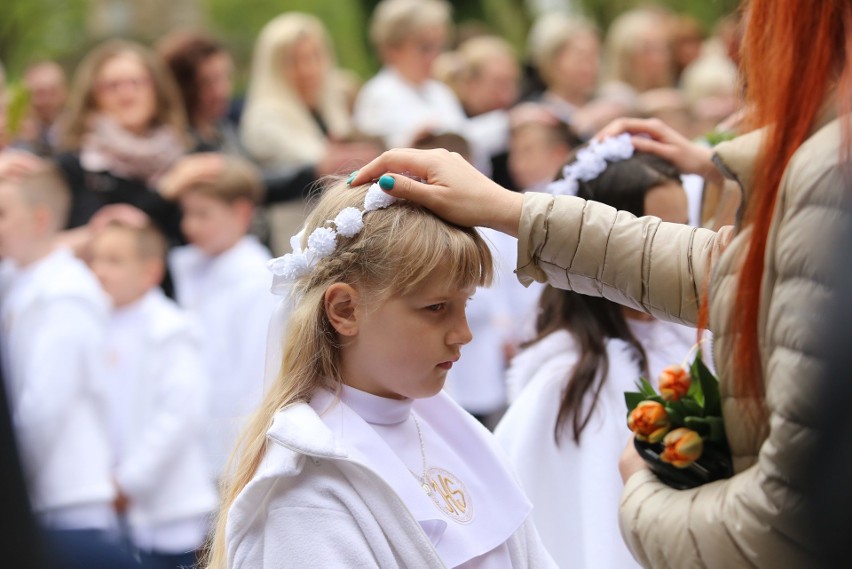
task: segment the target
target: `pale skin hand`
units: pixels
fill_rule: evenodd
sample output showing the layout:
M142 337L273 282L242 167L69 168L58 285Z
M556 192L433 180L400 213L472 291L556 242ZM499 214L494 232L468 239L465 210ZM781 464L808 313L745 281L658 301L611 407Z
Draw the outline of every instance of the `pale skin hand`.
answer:
M628 479L634 474L640 471L648 469L648 466L635 449L633 438L631 437L624 450L619 462L619 469L623 483L627 483Z
M715 167L711 159L713 154L712 149L695 144L658 119L648 119L620 118L615 120L602 129L594 138L600 139L621 134L626 132L632 135L632 141L636 150L659 156L673 163L677 169L683 173L698 174L707 179L714 178L721 182L721 175Z
M161 196L168 200L177 200L181 192L194 185L204 183L213 183L221 174L225 165L223 154L212 153L199 153L186 156L177 161L162 177L157 185L157 189Z
M18 180L36 171L45 166L46 162L42 159L34 155L27 152L13 149L11 149L0 152L0 177L12 180Z
M445 220L464 226L483 226L493 228L513 236L517 236L523 200L522 195L502 188L477 171L459 155L442 150L395 149L385 153L360 170L351 183L357 185L373 181L387 173L395 179L392 195L414 201L430 209ZM634 146L637 150L657 155L670 161L683 173L693 173L720 181L721 176L712 162L713 150L693 143L657 119L620 118L610 123L595 136L599 139L627 132L631 134ZM425 185L396 173L408 173L426 180Z
M449 222L464 226L484 226L517 237L519 228L523 198L521 194L503 188L479 172L458 154L441 149L425 150L395 149L386 152L362 168L351 182L353 186L373 182L383 175L388 174L396 180L390 194L422 205ZM426 183L418 182L398 173L403 172L424 179Z
M103 207L97 211L86 225L72 229L63 231L58 234L56 240L57 244L71 249L78 258L87 260L91 243L98 234L111 223L116 222L133 227L139 228L151 223L149 216L141 210L128 204L112 204Z

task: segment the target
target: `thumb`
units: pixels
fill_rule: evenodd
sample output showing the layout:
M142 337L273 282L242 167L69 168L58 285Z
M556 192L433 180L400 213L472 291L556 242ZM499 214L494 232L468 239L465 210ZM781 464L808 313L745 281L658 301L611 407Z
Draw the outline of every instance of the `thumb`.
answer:
M389 194L397 198L409 200L432 210L437 203L437 199L440 194L440 187L429 185L400 174L384 174L379 178L378 183L379 187Z

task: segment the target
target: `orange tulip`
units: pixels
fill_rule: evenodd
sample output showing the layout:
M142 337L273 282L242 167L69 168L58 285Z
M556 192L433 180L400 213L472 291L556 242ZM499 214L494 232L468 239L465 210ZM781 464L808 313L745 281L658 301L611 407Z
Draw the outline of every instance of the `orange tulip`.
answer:
M673 365L665 368L659 376L658 385L661 397L666 401L678 401L687 394L691 385L691 376L683 366Z
M663 405L655 401L641 401L631 412L628 417L628 426L634 433L638 440L648 442L655 443L661 440L670 427L670 423L668 415Z
M691 429L683 428L678 428L667 434L663 440L664 449L660 456L661 460L678 468L684 468L690 465L700 457L703 451L703 441L700 435Z

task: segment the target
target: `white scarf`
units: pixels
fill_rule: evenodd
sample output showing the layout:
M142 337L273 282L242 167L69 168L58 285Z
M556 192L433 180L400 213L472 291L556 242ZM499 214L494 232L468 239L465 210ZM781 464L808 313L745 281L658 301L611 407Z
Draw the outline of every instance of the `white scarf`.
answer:
M185 148L179 136L172 127L165 125L152 129L147 135L137 135L123 128L113 119L105 115L96 115L90 120L88 132L84 135L80 154L81 164L84 170L92 172L108 172L119 178L143 180L149 188L154 186L161 175L179 158L185 153Z

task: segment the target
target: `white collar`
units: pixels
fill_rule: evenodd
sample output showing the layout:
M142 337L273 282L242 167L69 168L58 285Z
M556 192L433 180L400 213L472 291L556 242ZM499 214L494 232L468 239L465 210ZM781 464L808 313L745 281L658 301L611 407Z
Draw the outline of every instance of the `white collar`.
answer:
M394 425L404 422L409 418L413 403L413 399L391 399L371 394L343 384L339 398L368 423L380 425Z
M321 437L323 447L330 453L366 465L391 486L421 526L448 567L454 567L490 551L504 543L519 529L531 512L532 506L511 473L491 434L443 393L427 399L379 402L363 392L352 397L354 389L340 398L321 388L313 396L310 405L331 432ZM405 465L373 427L344 400L354 401L357 408L368 407L381 420L400 414L405 405L419 417L428 450L430 466L445 468L459 478L471 495L473 518L466 523L457 523L443 514ZM290 431L287 436L299 438L298 431Z

